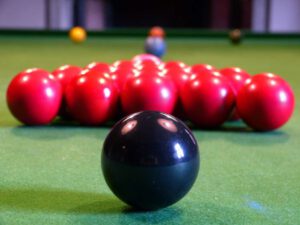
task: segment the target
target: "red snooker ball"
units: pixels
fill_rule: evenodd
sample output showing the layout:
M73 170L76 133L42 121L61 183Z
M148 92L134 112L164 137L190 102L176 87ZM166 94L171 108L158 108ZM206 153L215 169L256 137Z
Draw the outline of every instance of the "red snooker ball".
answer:
M62 88L60 82L55 79L50 73L46 71L41 69L34 68L32 69L28 69L18 74L13 78L8 87L6 97L8 107L13 116L21 122L27 125L45 125L50 123L56 116L58 112L61 102L62 96Z
M240 90L237 97L237 110L242 119L247 125L256 130L261 131L268 131L276 129L284 125L290 118L293 112L295 103L294 95L293 91L290 86L285 80L278 76L270 73L263 73L254 76L246 82L246 83Z
M77 76L79 76L82 69L81 67L70 65L64 65L59 67L52 72L52 75L61 83L63 90L63 97L61 105L59 112L59 115L65 119L70 119L70 116L68 112L67 113L65 98L65 91L68 84Z
M194 64L191 68L191 73L194 73L198 74L208 72L214 71L218 71L217 68L214 67L214 66L207 64Z
M120 69L133 69L133 62L130 60L117 60L119 61L115 61L111 66L113 72L114 71Z
M163 28L159 26L155 26L151 28L149 32L149 36L155 37L159 37L164 38L165 36L165 32Z
M251 75L249 74L244 70L238 67L227 67L229 68L224 68L220 70L221 75L227 78L231 85L231 86L233 89L235 95L236 97L240 89L244 86L247 79L251 78ZM232 116L231 114L230 120L237 120L241 118L239 116L235 109L233 112Z
M83 69L87 69L97 72L101 74L102 73L109 73L111 72L111 68L109 64L102 62L93 62L89 64Z
M98 125L104 123L114 116L116 110L118 99L118 91L116 87L111 80L105 78L104 76L100 75L99 76L95 75L93 71L89 71L81 76L74 78L68 86L66 90L66 99L68 110L74 119L81 124L86 125Z
M84 69L80 72L79 76L84 75L86 75L98 77L102 77L106 79L111 80L111 78L110 73L106 72L101 72L97 70L91 69L92 70L88 69Z
M209 73L204 73L200 76L196 76L188 81L180 93L183 106L185 112L187 116L193 123L201 128L215 128L221 126L228 118L231 114L235 103L235 97L229 82L226 78L221 76L219 72L211 72Z
M144 75L134 76L129 78L126 82L123 90L121 94L121 103L123 111L126 115L132 113L145 110L150 110L163 112L168 113L172 113L174 109L177 99L177 92L176 87L172 80L165 77L161 77L157 75L146 74Z
M169 77L173 80L177 87L180 92L181 90L185 84L191 77L190 73L185 70L184 70L180 68L173 68L169 69L166 69L163 74L168 77Z
M174 82L176 86L179 93L180 93L185 85L191 78L191 77L190 73L183 69L178 67L172 67L168 69L167 69L164 75L172 79ZM186 118L183 107L181 98L179 97L175 107L175 109L173 113L175 116L183 120L187 119Z
M180 61L169 61L164 63L164 68L167 69L187 69L190 67L184 63Z
M134 74L135 74L133 70L125 67L123 69L122 67L117 69L113 72L111 72L110 77L115 84L119 92L121 92L122 91L124 86L126 82L129 77L134 76Z
M64 65L55 69L51 74L58 80L59 80L64 90L66 87L74 77L79 76L79 75L82 70L82 68L77 66L69 65Z

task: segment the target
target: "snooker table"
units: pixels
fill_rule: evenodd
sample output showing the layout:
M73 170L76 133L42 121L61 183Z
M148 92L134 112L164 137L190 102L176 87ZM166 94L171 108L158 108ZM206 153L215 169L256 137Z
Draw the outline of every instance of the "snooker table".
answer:
M92 34L84 44L72 44L65 33L37 32L0 32L0 216L0 225L71 224L229 224L300 224L300 107L297 103L293 116L289 122L279 130L264 133L251 131L241 122L228 123L218 130L202 130L192 128L199 143L201 155L200 173L196 182L188 195L176 204L162 210L150 212L135 211L116 198L105 183L101 170L100 161L101 146L112 124L100 127L83 127L72 123L68 124L57 121L48 126L32 127L23 126L9 113L5 100L6 89L12 77L22 70L31 67L38 67L50 70L64 64L85 65L92 61L112 62L119 59L128 59L142 51L144 35L125 35L125 31L102 35ZM300 48L300 36L286 35L248 35L240 46L231 46L226 34L209 33L194 35L178 35L174 34L167 37L168 51L163 60L181 60L189 64L200 63L208 63L220 68L227 66L240 66L252 74L268 71L279 74L289 82L294 90L296 101L300 98L300 81L299 70Z

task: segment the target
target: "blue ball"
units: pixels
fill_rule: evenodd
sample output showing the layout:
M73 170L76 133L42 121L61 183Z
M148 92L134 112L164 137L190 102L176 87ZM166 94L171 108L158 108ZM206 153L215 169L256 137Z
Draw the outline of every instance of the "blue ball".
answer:
M145 52L149 54L152 54L158 57L162 57L165 54L166 50L166 44L163 38L159 37L149 37L146 39L145 46Z

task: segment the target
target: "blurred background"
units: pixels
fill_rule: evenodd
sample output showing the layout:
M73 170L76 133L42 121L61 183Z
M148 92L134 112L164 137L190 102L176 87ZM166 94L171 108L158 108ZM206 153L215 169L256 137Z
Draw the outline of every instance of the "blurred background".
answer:
M192 28L222 30L237 28L257 32L291 33L300 32L300 0L153 0L149 1L133 0L25 0L0 0L0 29L67 30L76 25L82 26L89 30L93 30L98 31L110 28L145 28L157 25L167 28Z

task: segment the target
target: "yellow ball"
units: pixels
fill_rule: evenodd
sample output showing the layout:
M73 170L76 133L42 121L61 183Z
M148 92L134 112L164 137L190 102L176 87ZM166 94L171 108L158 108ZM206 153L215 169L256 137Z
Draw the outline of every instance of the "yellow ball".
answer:
M86 36L87 36L85 29L84 29L81 27L73 27L69 32L69 36L72 41L76 43L80 43L86 40Z

